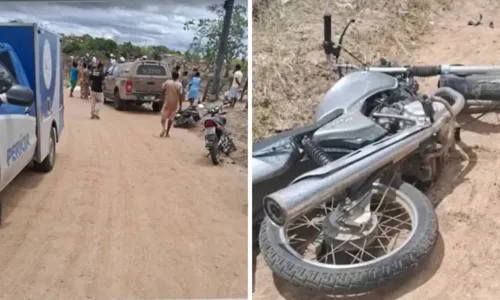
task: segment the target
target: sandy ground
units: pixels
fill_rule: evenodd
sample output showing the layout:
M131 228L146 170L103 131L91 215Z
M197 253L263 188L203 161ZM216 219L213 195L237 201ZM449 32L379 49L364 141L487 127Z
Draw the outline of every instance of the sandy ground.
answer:
M500 186L498 182L500 162L500 117L497 113L491 113L472 123L470 115L460 117L461 123L471 122L462 128L463 152L456 151L438 182L427 194L437 206L441 236L430 261L417 276L404 285L389 292L379 292L363 297L355 298L364 300L421 299L497 299L500 292L500 284L498 280L498 271L500 267L500 234L498 230L500 209ZM490 1L481 1L475 0L457 6L458 8L443 15L441 21L434 24L434 31L426 37L421 49L412 54L414 64L460 63L469 64L500 64L498 54L500 50L500 29L488 27L488 23L497 21L496 16L500 15L500 4ZM321 295L307 293L273 277L262 258L258 255L257 260L253 298L270 300L277 299L297 300L304 299L316 300L329 298ZM468 20L478 17L482 12L484 25L476 27L467 26ZM424 83L424 88L430 91L436 80Z
M159 117L146 108L128 112L118 112L110 107L104 107L99 121L89 120L89 103L83 99L66 97L65 128L59 145L56 167L50 174L41 175L26 169L0 195L4 206L3 221L0 231L0 299L130 299L247 297L247 169L234 164L223 164L214 167L205 155L203 141L196 134L180 129L172 129L170 140L159 138Z

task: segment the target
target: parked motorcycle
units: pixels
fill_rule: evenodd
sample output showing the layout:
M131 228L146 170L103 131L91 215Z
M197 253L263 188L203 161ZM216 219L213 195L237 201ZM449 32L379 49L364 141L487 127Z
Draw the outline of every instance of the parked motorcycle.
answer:
M355 70L344 76L331 87L317 108L313 125L281 133L254 145L252 163L254 230L260 230L258 241L261 251L268 265L276 275L294 284L335 294L359 294L373 291L390 281L407 277L428 258L435 245L438 229L437 215L429 199L419 190L408 182L433 183L456 141L460 139L460 129L455 120L466 104L464 96L450 87L440 87L430 95L419 95L415 77L443 76L463 76L500 72L500 67L447 65L423 66L395 66L382 62L380 66L372 67L365 64L361 67L335 63L334 68L341 72L348 69ZM331 41L331 16L325 13L324 46L327 56L334 55L336 63L343 48L341 42L351 21L345 28L337 45Z
M221 152L228 156L233 152L237 150L232 138L229 132L227 131L225 126L227 121L225 117L222 117L227 113L222 111L222 106L215 106L217 107L210 108L205 115L210 115L210 117L204 120L204 127L205 145L209 152L207 155L211 157L211 160L214 165L218 165L220 161L220 154Z
M192 127L198 123L201 119L200 115L198 111L198 107L194 105L192 105L183 110L179 111L175 116L174 118L174 122L173 126L177 128L188 128Z

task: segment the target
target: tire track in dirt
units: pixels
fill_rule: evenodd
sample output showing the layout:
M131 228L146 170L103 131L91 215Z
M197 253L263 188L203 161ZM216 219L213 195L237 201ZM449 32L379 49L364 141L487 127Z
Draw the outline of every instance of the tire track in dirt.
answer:
M242 209L246 204L247 169L234 165L213 166L204 155L203 141L191 133L173 128L171 139L155 138L159 131L158 116L141 111L133 112L118 112L110 107L103 107L101 121L91 121L88 117L90 103L75 98L66 100L66 125L59 145L56 169L44 176L26 170L0 196L5 206L4 222L0 230L0 279L0 299L68 299L246 297L247 277L247 221Z

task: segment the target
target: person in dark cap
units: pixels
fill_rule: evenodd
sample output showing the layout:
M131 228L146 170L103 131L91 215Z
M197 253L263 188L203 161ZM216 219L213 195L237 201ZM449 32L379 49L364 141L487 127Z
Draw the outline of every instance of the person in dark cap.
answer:
M104 101L103 87L105 75L104 76L103 64L99 61L97 65L96 69L93 70L89 79L91 84L91 93L92 97L91 112L91 119L100 119L99 113L100 107Z

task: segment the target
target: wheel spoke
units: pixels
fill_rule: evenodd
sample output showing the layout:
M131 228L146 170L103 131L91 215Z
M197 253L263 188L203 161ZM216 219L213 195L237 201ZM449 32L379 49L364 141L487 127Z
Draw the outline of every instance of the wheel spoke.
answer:
M287 231L292 231L302 227L310 225L307 223L300 223L294 227L290 228L289 227Z
M339 249L350 241L351 240L345 240L336 247L334 249L332 246L333 249L319 259L317 260L319 261L323 259L321 258L328 257L329 253L334 253Z
M363 248L362 248L355 244L351 242L350 244L356 248L360 251L362 251L370 256L374 259L378 258L374 256L368 252L364 252ZM364 241L366 244L366 239Z
M386 254L390 253L389 252L388 250L381 241L381 240L377 238L377 241L380 245Z
M381 208L380 207L384 201L388 191L389 191L390 186L392 186L393 180L394 180L396 176L396 172L394 172L391 178L389 183L383 193L382 198L379 203L377 207L374 211L375 212L379 212L377 211Z
M379 223L381 225L385 224L391 221L395 221L400 223L402 224L406 224L411 226L411 223L409 224L407 220L403 221L397 218L402 215L407 214L406 212L394 217L393 217L385 215L383 216L388 220L385 220ZM411 219L409 221L411 222Z
M395 236L394 238L394 242L390 250L388 251L391 251L396 247L398 238L399 238L400 232L401 231L398 231Z

